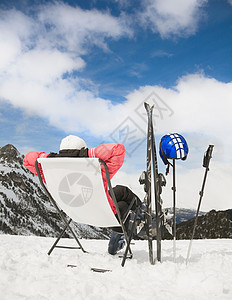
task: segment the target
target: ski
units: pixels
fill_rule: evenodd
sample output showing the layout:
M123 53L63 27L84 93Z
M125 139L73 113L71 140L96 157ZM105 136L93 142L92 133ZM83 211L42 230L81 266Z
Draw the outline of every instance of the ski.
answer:
M148 239L149 256L149 260L151 264L154 264L153 251L152 227L152 215L151 194L151 169L152 139L152 115L153 105L151 108L149 104L145 102L144 105L147 113L148 119L147 140L147 161L146 182L146 194L145 201L146 207L145 218L146 228Z
M163 175L158 173L158 166L156 150L155 138L153 126L152 115L151 116L151 124L152 138L151 142L152 154L153 169L154 183L155 203L156 213L156 231L157 251L157 259L160 263L161 261L161 250L162 230L161 228L162 224L162 216L163 218L162 209L162 198L161 200L162 186L166 186L166 181Z

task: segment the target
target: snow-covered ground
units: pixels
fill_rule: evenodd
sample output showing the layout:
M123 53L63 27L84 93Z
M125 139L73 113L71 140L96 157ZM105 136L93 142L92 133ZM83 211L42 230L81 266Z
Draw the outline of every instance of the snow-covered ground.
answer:
M177 241L177 259L175 264L173 260L173 246L172 241L162 241L162 262L152 266L148 261L147 241L135 241L132 247L135 257L131 260L127 260L124 268L120 266L121 260L116 256L110 256L107 252L107 241L101 240L82 240L83 247L90 253L83 253L79 250L73 250L55 249L51 256L46 255L54 239L53 238L31 237L0 235L0 300L7 300L29 299L34 300L57 299L98 300L109 299L122 300L139 299L143 300L160 299L202 300L207 299L232 299L232 239L208 240L198 240L193 242L190 261L187 267L185 262L189 241ZM90 270L91 267L106 268L113 271L105 273L97 273ZM75 245L73 240L62 239L63 244ZM78 265L72 268L66 265Z

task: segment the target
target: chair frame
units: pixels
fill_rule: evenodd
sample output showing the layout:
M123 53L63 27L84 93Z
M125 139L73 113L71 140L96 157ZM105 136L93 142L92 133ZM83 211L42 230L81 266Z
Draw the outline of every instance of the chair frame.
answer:
M139 209L139 205L135 196L127 211L123 219L122 219L117 202L111 183L108 168L106 164L102 159L98 159L100 164L103 165L106 175L108 187L110 194L115 206L117 213L118 220L120 225L127 244L124 254L122 257L122 261L121 265L124 266L127 258L132 258L133 256L130 246L131 241L133 236L133 232L134 232ZM38 165L39 163L36 159L35 165L36 171L41 185L53 206L54 206L60 216L61 220L64 222L65 226L63 230L59 235L54 243L48 252L49 256L55 248L78 249L82 250L82 252L87 253L84 249L79 240L76 234L72 228L71 228L70 224L73 220L71 218L67 219L63 211L59 207L54 199L48 190L48 189L42 179L40 171ZM59 241L63 236L67 229L70 231L73 237L79 246L77 247L59 246L57 245ZM129 215L132 206L136 201L136 209L134 213L134 219L132 223L131 228L127 234L124 224ZM46 159L52 159L51 157Z

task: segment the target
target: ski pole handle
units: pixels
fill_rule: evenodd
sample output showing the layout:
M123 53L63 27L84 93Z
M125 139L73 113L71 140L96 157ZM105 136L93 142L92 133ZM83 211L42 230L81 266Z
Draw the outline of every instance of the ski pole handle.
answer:
M211 159L212 158L212 154L214 145L209 145L208 150L207 148L207 153L208 155L207 154L208 159Z
M208 168L210 159L211 159L214 145L209 145L203 160L203 167Z

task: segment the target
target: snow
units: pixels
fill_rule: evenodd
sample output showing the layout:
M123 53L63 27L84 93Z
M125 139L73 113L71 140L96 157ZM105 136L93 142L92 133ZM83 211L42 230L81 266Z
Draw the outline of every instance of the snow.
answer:
M232 239L204 240L194 240L189 263L186 267L186 257L189 241L177 241L177 256L176 263L173 262L173 241L162 241L162 263L150 264L148 260L147 241L133 241L132 250L135 258L126 261L125 267L121 267L121 259L117 256L112 256L107 253L108 240L81 240L83 247L90 253L84 253L79 250L55 249L49 257L47 252L55 239L41 237L0 235L0 300L18 299L43 300L75 299L80 300L85 299L98 300L111 299L115 300L154 299L185 299L189 300L198 299L232 299ZM91 267L111 269L109 273L97 273L90 270ZM63 239L59 244L74 245L74 241L70 239ZM73 264L78 267L66 267Z

